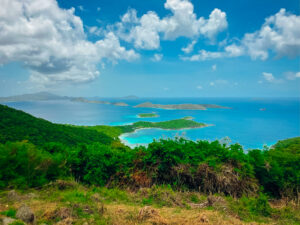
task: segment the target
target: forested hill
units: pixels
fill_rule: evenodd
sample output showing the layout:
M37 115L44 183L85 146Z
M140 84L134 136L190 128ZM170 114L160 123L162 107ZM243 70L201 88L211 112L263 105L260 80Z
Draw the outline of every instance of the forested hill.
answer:
M41 146L46 143L53 142L69 145L88 144L96 142L99 142L104 144L108 144L112 142L112 138L102 133L95 130L87 129L80 127L75 127L71 126L52 123L46 120L34 117L22 111L11 108L0 104L0 142L5 143L8 141L18 141L27 140L32 143L36 145Z

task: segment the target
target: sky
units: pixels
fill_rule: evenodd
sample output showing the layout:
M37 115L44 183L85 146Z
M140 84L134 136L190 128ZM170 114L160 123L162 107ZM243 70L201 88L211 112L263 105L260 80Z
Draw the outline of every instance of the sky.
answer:
M143 97L300 97L300 0L212 0L208 1L200 0L100 0L0 0L0 96L5 96L46 91L62 95L86 97L90 96L113 97L132 95Z

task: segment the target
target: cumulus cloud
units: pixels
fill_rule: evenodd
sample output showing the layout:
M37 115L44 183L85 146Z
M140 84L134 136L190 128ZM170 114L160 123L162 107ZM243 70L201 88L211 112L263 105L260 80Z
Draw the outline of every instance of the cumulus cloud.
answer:
M87 30L88 30L89 34L97 36L103 36L105 34L105 30L101 27L93 26L86 26Z
M65 81L78 83L79 82L88 82L100 75L96 64L105 59L115 62L120 59L131 60L138 58L138 54L131 50L127 50L121 46L118 38L112 33L107 33L103 39L94 43L87 40L86 35L83 28L83 24L80 18L74 15L74 8L66 10L60 8L55 0L2 0L0 10L0 64L5 64L14 61L22 62L31 72L30 80L43 84L52 84Z
M259 58L263 60L267 59L269 55L269 50L275 52L279 57L283 56L294 57L300 54L300 16L295 15L287 13L285 9L281 9L278 13L266 19L265 22L259 31L252 33L245 34L245 35L242 41L243 46L245 47L249 55L254 59Z
M160 41L162 37L165 40L174 40L180 37L194 38L195 39L202 35L213 41L218 33L226 29L228 25L226 17L226 13L218 9L214 9L207 20L203 17L197 18L197 16L194 12L194 5L188 0L167 0L164 5L165 9L170 10L172 14L161 18L154 12L150 11L138 18L137 15L136 10L130 8L127 13L122 16L121 22L114 24L116 25L110 27L115 30L119 37L126 41L133 42L136 48L145 49L156 49L160 47ZM190 51L189 47L186 51Z
M252 33L246 33L242 39L240 40L238 44L233 44L226 46L223 51L217 52L209 52L202 50L205 55L213 55L217 57L202 57L201 54L197 54L186 59L193 61L205 60L214 58L229 57L238 57L244 55L249 55L253 59L257 59L266 60L269 56L270 52L274 53L277 57L281 57L286 56L292 58L300 55L300 16L295 15L287 12L285 9L281 9L278 13L267 18L266 18L264 23L259 30Z
M157 62L161 61L163 57L163 54L154 54L152 58L151 59L152 61Z

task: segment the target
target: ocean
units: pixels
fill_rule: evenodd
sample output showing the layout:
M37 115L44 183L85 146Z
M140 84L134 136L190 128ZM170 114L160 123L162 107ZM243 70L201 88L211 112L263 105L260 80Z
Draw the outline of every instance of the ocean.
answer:
M168 138L172 138L179 136L194 140L225 140L231 143L239 143L246 149L261 148L265 145L270 146L280 140L293 137L300 136L300 98L141 98L132 100L116 99L111 99L107 98L102 100L114 102L126 102L130 106L124 107L110 105L72 102L67 100L20 102L10 102L5 104L14 108L19 109L41 118L57 123L80 125L118 125L127 124L142 120L147 121L162 121L176 119L191 115L196 121L214 125L204 128L180 130L142 129L133 133L122 135L121 138L123 142L131 146L135 146L141 144L145 145L153 141L153 139ZM232 109L185 110L170 110L143 108L135 108L131 107L144 102L150 102L158 104L180 104L184 103L201 104L215 104L230 107ZM160 117L155 118L137 118L138 113L156 112Z

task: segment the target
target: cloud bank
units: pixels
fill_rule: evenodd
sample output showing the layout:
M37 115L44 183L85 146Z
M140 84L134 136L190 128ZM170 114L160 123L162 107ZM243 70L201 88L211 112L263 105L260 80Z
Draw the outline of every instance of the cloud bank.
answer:
M47 85L65 81L73 83L87 82L95 79L99 74L96 64L105 59L115 62L122 59L130 61L138 58L138 54L133 50L128 50L121 46L118 38L112 33L107 33L103 39L93 43L87 40L84 30L82 20L78 17L74 15L75 9L73 8L66 10L60 8L55 0L2 0L0 10L0 64L4 64L15 61L22 62L31 72L30 79L35 82Z
M285 9L281 9L278 13L267 18L264 23L259 30L252 33L246 33L242 39L238 42L224 47L224 51L218 52L209 52L205 50L200 50L198 54L193 55L189 57L182 57L183 60L196 61L206 60L219 58L232 57L237 57L247 55L251 57L251 59L256 60L256 59L265 60L269 58L270 53L274 53L278 58L285 56L292 58L300 55L300 16L288 13Z

